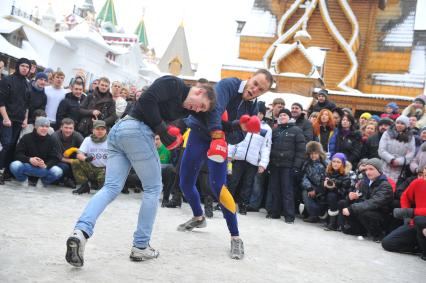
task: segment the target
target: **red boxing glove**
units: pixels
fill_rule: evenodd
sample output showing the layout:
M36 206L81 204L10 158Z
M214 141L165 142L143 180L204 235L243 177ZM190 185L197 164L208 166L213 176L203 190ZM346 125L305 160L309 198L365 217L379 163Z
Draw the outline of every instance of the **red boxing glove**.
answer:
M168 150L172 150L180 146L180 145L183 141L182 134L181 136L180 129L174 126L168 126L167 131L168 134L176 138L176 140L166 147Z
M225 110L222 115L221 118L222 121L227 122L228 122L229 118L228 120L228 114L227 110Z
M258 133L260 132L261 124L260 119L255 115L251 116L251 117L248 115L242 115L240 118L240 124L242 129L248 132L253 133Z
M211 142L210 147L207 153L207 157L211 160L215 162L222 163L227 159L228 151L227 142L223 139L213 139Z

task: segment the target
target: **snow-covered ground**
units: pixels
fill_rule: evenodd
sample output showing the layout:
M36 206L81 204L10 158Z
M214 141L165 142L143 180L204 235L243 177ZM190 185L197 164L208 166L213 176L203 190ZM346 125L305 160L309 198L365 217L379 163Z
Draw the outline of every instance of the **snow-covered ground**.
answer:
M240 230L245 243L246 257L241 261L232 260L228 257L229 239L224 219L216 211L214 218L208 221L207 228L185 233L176 231L176 226L190 217L190 209L186 204L180 209L159 208L151 245L160 250L160 256L157 260L135 263L128 259L140 201L141 194L120 195L106 210L97 223L95 234L86 244L85 263L84 268L74 268L65 262L65 242L75 222L91 195L74 196L69 189L55 187L37 188L8 183L0 188L0 282L189 282L414 282L425 282L426 263L417 256L389 253L384 251L380 245L368 240L360 241L354 237L335 232L326 232L318 225L307 224L297 219L293 226L277 220L265 219L265 213L250 213L246 216L239 216Z

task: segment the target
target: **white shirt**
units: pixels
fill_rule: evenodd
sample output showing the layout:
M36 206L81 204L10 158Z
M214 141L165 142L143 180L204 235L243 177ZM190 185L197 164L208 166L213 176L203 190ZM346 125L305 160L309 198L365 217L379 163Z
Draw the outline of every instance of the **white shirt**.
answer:
M94 158L91 162L92 165L96 167L106 167L107 155L107 140L101 143L94 143L91 138L90 136L85 138L80 147L79 150L80 151L84 153L88 156L92 155Z
M46 111L47 117L51 122L56 122L56 115L59 104L65 97L65 94L69 91L63 88L57 89L52 86L48 86L46 87L45 88L45 93L47 97Z

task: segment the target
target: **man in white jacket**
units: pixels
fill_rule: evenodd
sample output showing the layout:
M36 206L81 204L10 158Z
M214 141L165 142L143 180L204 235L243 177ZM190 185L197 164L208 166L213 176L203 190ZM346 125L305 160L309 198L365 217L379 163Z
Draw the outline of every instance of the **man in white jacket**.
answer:
M232 174L228 183L229 189L238 203L239 213L243 215L247 214L247 207L249 203L255 177L257 173L263 173L266 169L268 165L271 147L272 130L268 124L262 120L265 114L265 111L259 111L258 116L261 121L261 131L258 133L247 133L243 141L235 145L228 144L228 161L232 161Z

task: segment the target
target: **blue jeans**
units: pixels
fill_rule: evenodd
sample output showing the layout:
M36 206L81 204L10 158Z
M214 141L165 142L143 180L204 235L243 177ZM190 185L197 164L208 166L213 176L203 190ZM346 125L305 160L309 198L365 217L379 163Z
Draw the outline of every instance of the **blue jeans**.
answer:
M53 166L49 169L36 167L28 163L23 163L20 161L13 161L10 165L10 170L17 180L21 182L26 181L29 176L39 177L44 184L50 184L61 178L63 172L61 168L57 166Z
M268 177L268 173L266 171L261 174L257 173L255 176L254 180L253 187L250 198L249 205L252 208L256 209L260 209L260 208L262 204L262 200L264 199L265 195L266 182Z
M306 190L303 190L302 193L303 201L305 205L305 207L310 217L311 216L315 216L317 217L323 215L324 213L327 209L327 201L323 196L314 198L309 197Z
M12 121L12 127L7 127L3 125L3 120L0 114L0 142L3 148L0 152L0 169L8 168L13 159L17 142L22 128L22 123L18 122Z
M133 246L140 248L146 248L149 244L154 223L157 212L158 203L162 187L161 169L159 157L154 142L154 135L151 129L144 123L129 116L127 116L115 124L108 135L108 156L106 168L106 173L104 186L91 199L87 205L83 213L76 224L75 229L82 230L92 237L95 224L97 219L104 210L120 193L124 185L131 167L133 167L135 171L142 183L144 190L138 217L138 222L136 230L134 233Z

